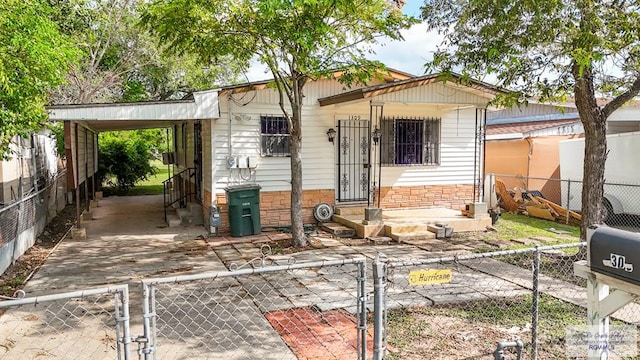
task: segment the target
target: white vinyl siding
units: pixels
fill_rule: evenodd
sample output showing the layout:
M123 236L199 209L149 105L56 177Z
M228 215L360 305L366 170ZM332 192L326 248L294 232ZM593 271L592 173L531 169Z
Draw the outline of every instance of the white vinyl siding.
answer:
M344 91L344 87L334 81L324 80L308 84L305 90L305 103L303 107L302 150L303 178L303 190L336 189L336 152L338 148L338 139L333 143L328 142L326 133L329 128L337 129L338 120L357 115L364 119L369 119L369 100L384 102L384 116L399 118L440 118L439 164L386 167L382 167L382 186L401 186L473 184L474 176L474 156L476 107L484 107L490 96L475 90L465 91L451 84L436 83L352 102L322 107L317 103L317 97L329 96ZM260 116L265 114L275 116L282 114L275 89L264 89L251 93L233 94L233 100L229 102L227 96L220 97L221 117L212 121L212 134L215 192L221 195L227 185L244 182L255 182L261 186L263 192L290 190L290 157L261 157ZM255 170L227 168L226 160L230 154L237 156L253 156L259 161ZM478 150L476 160L482 158Z
M216 182L215 188L217 193L223 193L225 187L229 184L244 182L249 173L249 169L229 169L226 162L229 155L229 141L231 141L231 155L238 156L253 156L258 162L257 168L251 171L252 175L249 181L255 181L262 187L262 191L285 191L290 190L290 157L261 157L261 151L260 116L266 114L276 116L283 113L277 104L261 104L252 102L241 108L233 102L229 116L226 98L221 100L221 118L213 122L212 128L214 149L213 153L215 166L213 176ZM304 106L302 118L303 124L302 131L303 143L302 147L303 189L307 190L316 189L332 189L334 185L334 145L327 140L326 132L330 127L334 127L334 119L331 113L317 106ZM236 120L233 116L241 111L245 119ZM232 131L229 138L229 127Z

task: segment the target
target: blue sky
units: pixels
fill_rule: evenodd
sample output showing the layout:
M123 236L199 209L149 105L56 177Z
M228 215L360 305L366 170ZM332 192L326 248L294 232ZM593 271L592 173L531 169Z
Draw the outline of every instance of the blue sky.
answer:
M370 58L381 61L389 67L416 75L420 75L424 74L424 64L436 47L441 42L442 38L434 33L428 33L425 24L417 24L410 29L403 31L404 41L395 41L383 40L381 45L374 46L375 54ZM255 65L248 71L247 76L250 81L261 80L271 78L270 74L264 71L265 67L260 65ZM403 10L405 14L419 17L419 7L423 4L423 0L407 0Z

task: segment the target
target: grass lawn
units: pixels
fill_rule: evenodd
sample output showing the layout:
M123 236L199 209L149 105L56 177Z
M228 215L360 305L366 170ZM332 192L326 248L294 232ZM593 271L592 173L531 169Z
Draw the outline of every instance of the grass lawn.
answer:
M161 160L153 160L152 164L156 169L156 174L151 176L147 179L139 182L132 188L127 191L123 191L109 187L103 189L105 196L112 195L125 196L148 195L152 195L163 194L163 187L162 182L168 178L168 170L167 166L162 164Z
M499 231L495 235L497 240L506 240L538 236L542 236L566 241L568 236L578 239L580 235L579 227L527 216L523 215L507 213L503 213L495 226ZM567 234L557 234L547 229L552 229L569 232Z

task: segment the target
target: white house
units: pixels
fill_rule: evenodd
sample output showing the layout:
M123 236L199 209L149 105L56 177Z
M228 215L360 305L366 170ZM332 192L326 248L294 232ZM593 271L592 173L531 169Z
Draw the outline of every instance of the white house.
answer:
M480 183L483 176L483 128L487 103L501 90L475 80L465 85L443 80L439 75L412 76L392 69L387 75L365 87L346 88L335 79L310 80L304 87L305 98L302 112L303 214L305 222L313 222L312 208L322 202L339 206L345 204L379 204L381 208L438 207L462 208L465 204L480 198ZM70 183L76 188L91 176L95 163L87 167L90 156L82 155L84 144L78 137L106 130L165 127L173 130L175 149L173 173L183 175L191 192L206 215L210 205L217 204L223 212L223 227L227 226L225 189L228 185L247 183L260 185L260 209L262 227L290 225L290 164L288 145L288 127L278 103L278 92L265 81L223 87L218 89L194 93L184 100L146 103L117 104L61 105L50 107L50 118L67 122L67 156L75 168Z

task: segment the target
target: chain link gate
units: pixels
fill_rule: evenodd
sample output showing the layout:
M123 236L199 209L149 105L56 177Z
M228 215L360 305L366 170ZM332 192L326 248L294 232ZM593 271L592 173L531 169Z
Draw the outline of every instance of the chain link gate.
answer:
M135 340L139 343L139 358L168 360L175 359L286 359L309 358L338 359L366 359L366 259L362 258L289 264L290 259L280 259L281 264L265 266L263 257L261 264L232 271L217 272L143 280L143 301L144 335Z
M378 256L373 264L374 302L374 332L373 359L435 358L442 359L480 358L487 359L568 359L565 346L567 327L585 325L587 321L587 296L586 281L574 275L573 264L585 251L586 243L571 243L486 253L466 254L419 259L389 259ZM640 327L640 304L636 301L625 306L612 315L612 321Z
M129 322L129 294L127 285L116 285L108 287L33 297L12 299L0 302L0 359L29 359L50 358L74 360L79 359L109 359L128 360L130 343Z

